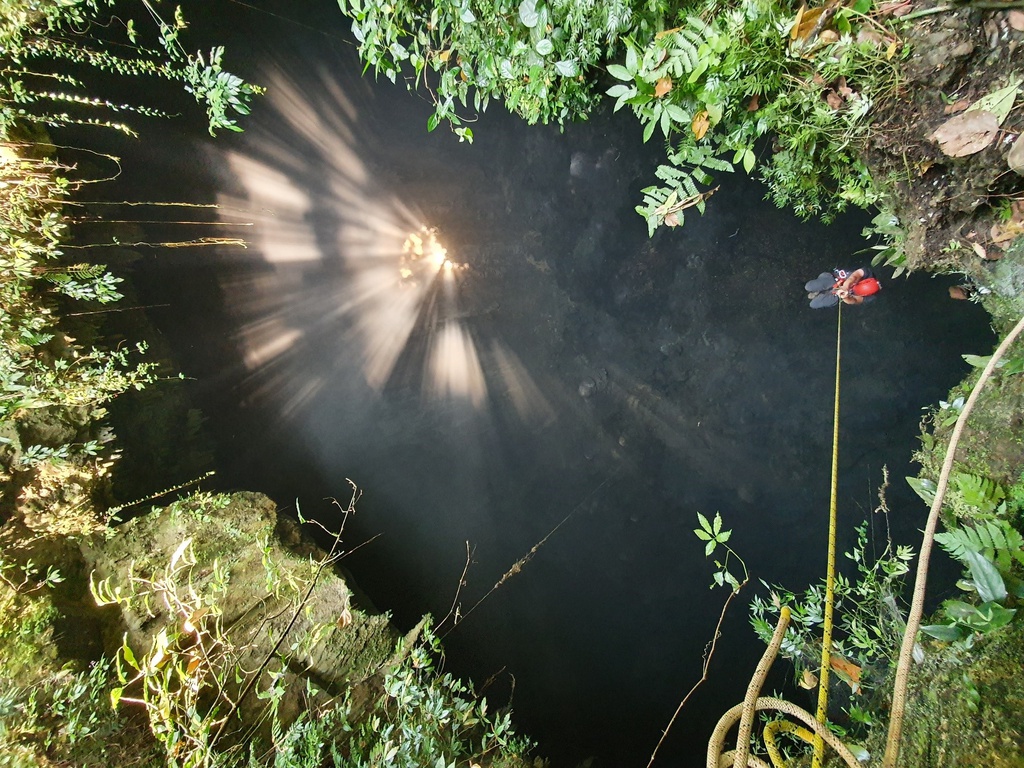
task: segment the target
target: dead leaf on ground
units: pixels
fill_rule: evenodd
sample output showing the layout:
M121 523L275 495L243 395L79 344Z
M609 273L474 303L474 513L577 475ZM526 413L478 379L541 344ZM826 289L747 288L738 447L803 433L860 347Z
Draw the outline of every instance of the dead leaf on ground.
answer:
M964 111L972 103L966 99L961 99L953 103L946 105L943 110L945 114L955 114Z
M999 248L1004 249L1016 238L1024 234L1024 222L1015 218L1008 221L1001 222L994 224L990 230L990 238L993 244ZM989 259L998 258L993 254L989 254Z
M339 629L343 629L347 627L352 623L353 619L352 613L350 607L346 606L337 620L336 624Z
M845 676L853 684L860 683L861 667L854 663L842 657L834 655L830 657L830 666L835 670Z
M838 111L843 107L845 103L841 97L833 91L830 90L825 93L825 99L828 104L834 111Z
M893 0L895 1L881 4L876 11L875 15L880 16L892 15L898 17L909 13L912 8L912 3L908 0Z
M995 115L985 110L973 110L953 116L932 133L929 138L938 144L941 151L949 157L963 157L982 151L993 143L999 128L998 121Z
M810 35L815 31L820 17L825 10L824 6L808 9L802 5L794 21L790 36L791 41L795 43L803 43L808 41Z
M803 672L801 679L798 683L799 687L810 690L817 686L818 682L817 676L813 673L805 669Z
M880 47L885 43L886 39L883 35L876 31L862 26L857 32L856 41L858 43L870 42L875 47Z
M818 40L824 44L829 44L837 42L839 39L839 34L836 30L827 29L818 34Z
M667 94L672 90L673 83L671 77L663 77L656 82L655 95L657 98L661 98Z
M986 111L991 113L996 117L998 126L1002 124L1012 109L1018 92L1020 81L1016 76L1011 76L1008 85L996 90L977 100L971 105L968 111Z
M957 300L965 300L969 299L969 292L962 286L950 286L948 290L950 298Z
M976 255L983 259L988 259L988 255L985 248L981 245L977 243L972 243L972 248Z
M1015 31L1024 31L1024 11L1018 10L1010 10L1008 13L1008 23Z
M747 111L750 112L757 111L759 108L759 95L755 94L750 100L747 106Z
M1024 175L1024 142L1018 136L1007 155L1007 163L1011 170L1020 175Z
M710 120L708 110L702 110L694 116L691 127L695 137L698 141L704 137L710 127Z

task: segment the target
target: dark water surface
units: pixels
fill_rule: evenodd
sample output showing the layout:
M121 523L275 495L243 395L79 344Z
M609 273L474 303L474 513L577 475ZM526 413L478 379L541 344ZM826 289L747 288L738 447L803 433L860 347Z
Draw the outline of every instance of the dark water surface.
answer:
M661 154L660 146L643 146L633 117L603 115L565 130L529 126L494 109L475 125L476 144L461 146L448 130L425 133L429 103L388 84L364 80L334 3L261 4L306 26L224 2L205 2L190 9L198 33L228 44L232 68L271 87L240 135L209 142L197 120L150 126L144 145L125 147L125 194L150 199L218 199L228 220L255 222L241 231L251 248L152 252L134 266L145 304L171 304L150 314L169 339L216 440L219 478L226 486L262 490L308 514L327 512L326 496L347 499L349 477L365 492L349 531L350 546L380 534L346 561L366 593L408 627L424 612L448 613L470 541L474 560L460 598L464 612L542 539L532 558L446 638L450 669L492 682L491 700L505 701L512 686L517 720L561 766L597 755L602 766L643 766L673 708L696 679L724 594L707 590L712 571L694 534L695 512L721 512L754 576L798 588L819 578L825 567L836 311L809 311L801 285L824 268L858 265L860 217L826 227L800 222L762 201L763 189L741 177L725 178L706 215L650 239L633 209ZM902 484L921 413L965 373L961 352L986 353L991 340L981 308L947 299L948 281L919 277L888 282L874 305L844 310L840 502L841 548L873 507L884 463L893 471L892 524L899 541L913 541L927 511ZM661 765L700 765L711 725L741 695L761 649L745 618L751 587L728 618L708 683L677 722ZM401 253L404 239L421 225L435 228L456 269L435 273Z

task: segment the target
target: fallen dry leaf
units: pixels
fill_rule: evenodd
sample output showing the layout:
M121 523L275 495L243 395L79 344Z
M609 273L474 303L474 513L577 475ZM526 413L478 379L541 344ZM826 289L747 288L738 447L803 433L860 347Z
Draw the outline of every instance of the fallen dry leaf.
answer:
M824 44L829 44L837 42L839 39L839 33L834 30L827 29L818 34L818 40Z
M957 300L965 300L969 299L969 295L966 289L961 286L950 286L948 290L950 298Z
M953 116L932 133L929 138L938 144L941 151L949 157L964 157L981 151L993 143L999 128L998 121L995 115L985 110L973 110Z
M910 0L895 0L892 2L885 3L879 6L876 12L876 16L882 16L889 15L900 16L904 15L910 11L912 7Z
M972 103L966 99L961 99L953 103L946 105L943 110L945 114L955 114L964 111Z
M1018 136L1007 155L1007 164L1013 171L1020 175L1024 175L1024 142Z
M830 666L847 677L853 683L860 683L861 667L841 657L832 655L830 658Z
M1018 10L1010 10L1008 13L1008 23L1015 31L1024 31L1024 11Z
M856 39L857 43L869 42L876 47L881 47L886 38L878 32L861 26L857 33Z
M1024 222L1013 220L999 223L993 225L990 231L990 238L993 244L1000 248L1005 249L1011 241L1019 236L1024 235ZM991 260L998 257L991 254L987 257Z
M704 137L710 127L710 120L708 110L702 110L694 116L691 127L695 137L698 141Z
M656 98L661 98L667 94L672 90L672 79L669 77L662 77L656 83L655 92Z
M353 619L352 613L350 607L347 605L337 620L336 624L339 629L343 629L347 627L352 623Z
M845 103L841 97L833 91L830 90L825 93L825 99L828 104L834 111L838 111L843 107Z
M818 683L818 677L808 670L805 669L798 685L802 688L809 690L813 689Z
M747 106L747 111L750 112L757 111L759 108L759 95L755 94L750 100Z
M796 40L798 35L803 16L807 9L805 5L802 4L798 10L793 26L790 33L790 40Z
M972 243L972 248L979 257L983 259L989 259L985 248L981 245L977 243Z

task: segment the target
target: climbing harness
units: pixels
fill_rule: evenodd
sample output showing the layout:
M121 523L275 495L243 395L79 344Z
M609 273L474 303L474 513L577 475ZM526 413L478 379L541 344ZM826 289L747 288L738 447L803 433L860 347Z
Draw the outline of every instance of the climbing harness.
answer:
M853 754L826 726L833 625L837 504L842 312L840 303L837 324L833 432L828 547L822 652L816 717L787 701L772 697L759 697L760 689L780 647L790 620L790 608L783 606L770 644L758 665L748 687L744 702L728 711L720 720L708 744L706 768L723 768L731 764L735 768L770 768L761 759L749 754L751 731L756 710L772 710L786 714L802 722L806 728L784 721L769 722L764 731L764 739L774 768L785 768L786 764L775 742L775 734L781 732L791 733L813 745L812 768L822 768L825 743L833 748L849 768L855 768L859 765ZM736 749L722 753L725 735L738 718L740 723Z

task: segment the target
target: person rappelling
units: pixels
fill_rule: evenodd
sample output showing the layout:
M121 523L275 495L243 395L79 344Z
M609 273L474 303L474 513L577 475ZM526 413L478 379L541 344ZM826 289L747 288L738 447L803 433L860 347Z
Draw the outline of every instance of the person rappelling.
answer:
M872 301L881 288L880 283L869 268L862 267L851 272L841 269L835 269L830 273L823 273L816 278L806 283L805 288L808 292L811 308L817 309L835 306L841 301L847 304L860 304Z

